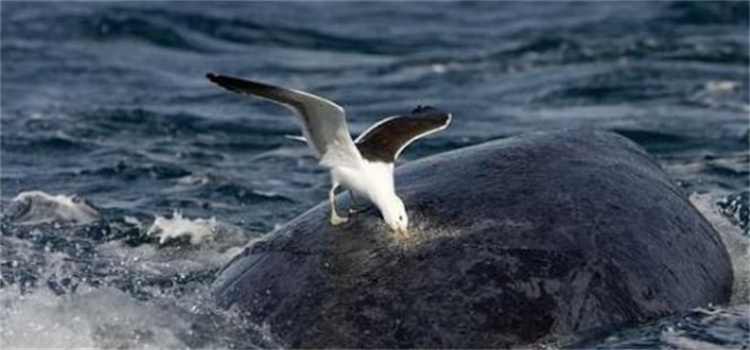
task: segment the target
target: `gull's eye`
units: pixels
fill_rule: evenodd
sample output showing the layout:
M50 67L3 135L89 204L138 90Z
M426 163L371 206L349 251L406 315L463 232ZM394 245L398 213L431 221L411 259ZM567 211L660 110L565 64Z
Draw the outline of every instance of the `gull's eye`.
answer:
M403 217L401 214L399 217L399 221L403 221Z

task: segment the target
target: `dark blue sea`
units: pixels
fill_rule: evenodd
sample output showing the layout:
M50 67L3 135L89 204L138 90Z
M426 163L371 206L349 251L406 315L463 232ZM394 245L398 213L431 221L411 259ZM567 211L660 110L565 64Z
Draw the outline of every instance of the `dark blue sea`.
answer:
M606 129L622 134L646 148L720 232L732 255L738 280L732 305L711 305L643 324L569 336L541 347L660 348L673 349L750 348L747 289L749 167L748 2L286 2L1 2L1 225L0 342L3 347L107 348L248 348L278 346L269 325L248 324L233 310L218 309L211 305L210 284L216 271L245 245L326 199L330 179L302 143L284 137L301 133L297 121L287 110L266 102L231 94L205 80L207 71L236 75L320 94L346 107L353 135L386 116L402 114L419 105L433 105L454 114L452 126L413 144L402 155L401 163L453 149L530 132L580 128Z

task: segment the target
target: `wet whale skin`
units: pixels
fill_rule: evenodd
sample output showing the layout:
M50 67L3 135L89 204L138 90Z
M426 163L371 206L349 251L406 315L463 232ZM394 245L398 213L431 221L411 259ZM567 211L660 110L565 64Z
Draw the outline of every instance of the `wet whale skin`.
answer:
M643 149L619 135L601 131L568 131L523 135L448 152L406 164L396 169L396 186L408 209L412 238L405 240L394 238L372 206L341 227L331 227L328 222L329 209L326 203L316 206L239 254L220 272L214 284L216 301L226 307L236 307L255 323L265 326L288 347L301 348L496 348L532 344L565 334L605 326L639 322L711 303L718 304L729 301L733 277L730 259L718 234Z

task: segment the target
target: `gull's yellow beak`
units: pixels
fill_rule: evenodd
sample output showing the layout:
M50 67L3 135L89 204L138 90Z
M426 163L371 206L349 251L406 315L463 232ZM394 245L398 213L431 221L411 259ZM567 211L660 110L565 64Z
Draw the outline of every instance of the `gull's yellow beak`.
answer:
M405 227L397 227L394 229L394 233L399 237L402 238L406 238L410 237L410 234L407 228Z

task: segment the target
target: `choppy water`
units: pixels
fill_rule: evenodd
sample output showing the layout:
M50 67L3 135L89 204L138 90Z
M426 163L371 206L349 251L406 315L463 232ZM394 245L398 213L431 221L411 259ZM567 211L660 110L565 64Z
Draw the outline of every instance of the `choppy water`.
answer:
M403 161L524 132L586 127L617 131L646 147L689 194L696 205L726 238L738 266L738 280L746 280L749 195L748 4L743 2L488 3L484 2L400 3L90 2L1 2L2 218L1 341L6 347L274 347L272 332L266 326L246 324L233 312L210 307L208 286L214 273L248 241L280 225L326 197L327 175L301 145L282 136L300 132L289 112L273 105L232 95L206 82L204 74L210 71L247 76L328 96L346 107L355 134L382 117L402 113L419 104L433 104L455 114L450 129L409 146ZM625 329L606 330L580 335L550 346L700 348L748 348L748 303L739 289L733 306L710 307ZM38 194L31 206L9 205L19 193L36 190L55 195L79 195L81 199L54 198L53 202L70 204L51 219ZM190 238L157 241L185 233L193 234ZM186 218L170 220L177 210Z

